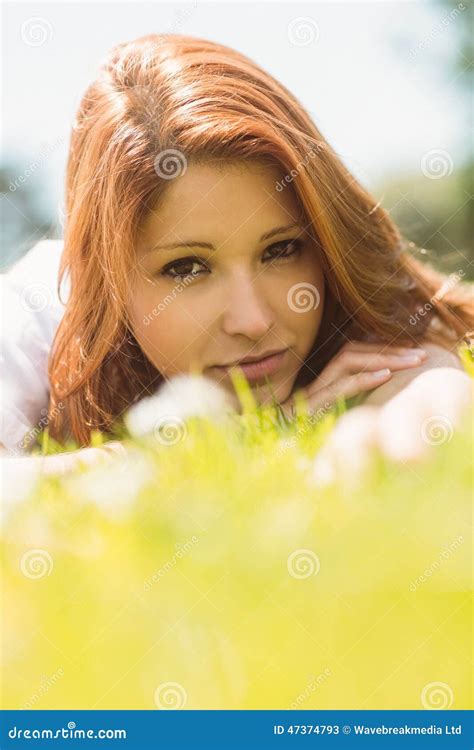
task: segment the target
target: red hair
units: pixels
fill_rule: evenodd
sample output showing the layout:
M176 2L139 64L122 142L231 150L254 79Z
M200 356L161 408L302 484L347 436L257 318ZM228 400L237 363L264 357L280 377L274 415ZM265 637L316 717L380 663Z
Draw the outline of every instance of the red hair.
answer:
M365 338L407 345L430 340L452 349L473 326L473 302L458 284L440 298L438 292L446 277L413 257L410 246L388 214L345 167L296 98L285 87L243 54L211 41L179 35L149 35L114 47L102 63L97 77L82 98L72 130L67 168L65 234L60 279L67 270L70 275L70 295L52 347L49 364L51 390L49 431L58 441L71 437L83 446L89 443L91 430L108 430L134 400L155 391L163 377L143 354L132 332L127 312L127 279L135 263L136 234L142 222L167 187L166 169L180 167L180 159L199 161L256 161L278 165L284 177L278 188L293 189L325 275L326 297L323 319L313 350L299 373L295 386L313 379L348 338Z

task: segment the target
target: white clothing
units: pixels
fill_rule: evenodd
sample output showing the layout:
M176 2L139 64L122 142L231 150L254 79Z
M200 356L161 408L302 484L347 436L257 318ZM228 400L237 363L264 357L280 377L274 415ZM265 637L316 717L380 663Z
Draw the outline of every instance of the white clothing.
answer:
M8 451L20 454L27 452L27 442L32 430L37 430L44 426L49 400L48 360L54 336L65 309L64 304L60 301L57 290L59 266L64 240L42 240L32 248L4 274L0 275L1 304L0 349L0 442ZM61 290L61 299L66 302L69 291L69 278L64 278Z

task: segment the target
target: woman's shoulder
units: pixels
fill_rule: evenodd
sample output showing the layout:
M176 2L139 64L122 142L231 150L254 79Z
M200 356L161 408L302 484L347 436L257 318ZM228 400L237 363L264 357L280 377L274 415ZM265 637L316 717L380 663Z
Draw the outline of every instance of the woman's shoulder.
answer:
M57 280L64 242L62 239L42 239L36 243L9 268L1 275L10 284L14 284L38 282L51 282L55 285Z
M61 298L58 294L59 268L62 250L62 240L42 240L32 248L1 277L1 298L3 318L0 334L0 369L1 373L0 392L0 443L10 449L21 453L26 445L24 437L36 429L48 406L49 396L48 361L50 350L58 325L64 313L69 282L67 278L61 288Z
M3 326L4 333L10 340L16 330L18 335L22 335L27 328L41 329L49 340L63 314L69 291L69 279L67 275L63 277L60 289L58 288L60 263L63 249L63 240L47 239L38 242L8 270L1 277L3 309L9 326Z
M418 346L427 352L427 356L419 366L394 372L390 380L371 391L365 398L363 403L376 406L381 406L413 383L417 382L422 375L421 381L426 382L425 373L443 368L443 376L450 380L450 373L460 371L469 379L462 362L455 348L447 348L430 340L418 342ZM453 377L457 380L461 375L454 373Z
M447 348L431 341L422 341L420 345L426 351L428 355L423 365L423 369L430 369L433 367L452 367L463 370L464 368L461 360L457 351L457 346L453 344L452 348Z

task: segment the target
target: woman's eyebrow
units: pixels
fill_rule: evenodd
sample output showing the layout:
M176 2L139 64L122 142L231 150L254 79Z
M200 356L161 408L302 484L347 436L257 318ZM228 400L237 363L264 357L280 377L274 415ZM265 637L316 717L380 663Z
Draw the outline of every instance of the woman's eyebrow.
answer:
M212 251L216 249L213 244L207 242L197 241L181 241L164 245L154 245L145 252L152 252L164 250L170 250L182 248L197 248L195 247L205 248ZM274 236L293 229L301 228L298 223L292 223L292 224L275 228L263 234L260 238L259 243L269 239L270 239Z

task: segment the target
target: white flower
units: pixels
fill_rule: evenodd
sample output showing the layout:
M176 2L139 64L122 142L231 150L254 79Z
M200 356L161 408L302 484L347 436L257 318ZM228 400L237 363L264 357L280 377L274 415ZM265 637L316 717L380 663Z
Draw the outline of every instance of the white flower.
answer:
M81 498L82 502L90 502L98 506L106 516L115 521L125 521L132 511L135 500L141 489L148 483L156 478L156 469L149 459L138 451L129 448L126 458L121 457L93 466L83 473L69 479L70 489Z
M206 376L181 374L173 377L162 386L157 393L150 397L146 397L130 408L125 416L125 422L131 434L137 436L156 432L157 427L160 423L165 426L172 423L177 423L193 416L201 416L219 420L225 417L232 409L232 402L230 396L224 388Z
M2 501L0 504L0 526L2 525L15 505L26 501L34 491L41 477L41 458L31 457L12 457L5 453L1 457L0 478Z
M324 487L339 482L348 486L357 486L361 479L371 466L376 444L376 431L378 408L371 405L362 405L349 410L339 417L332 431L328 436L315 458L310 476L310 482L319 487Z

